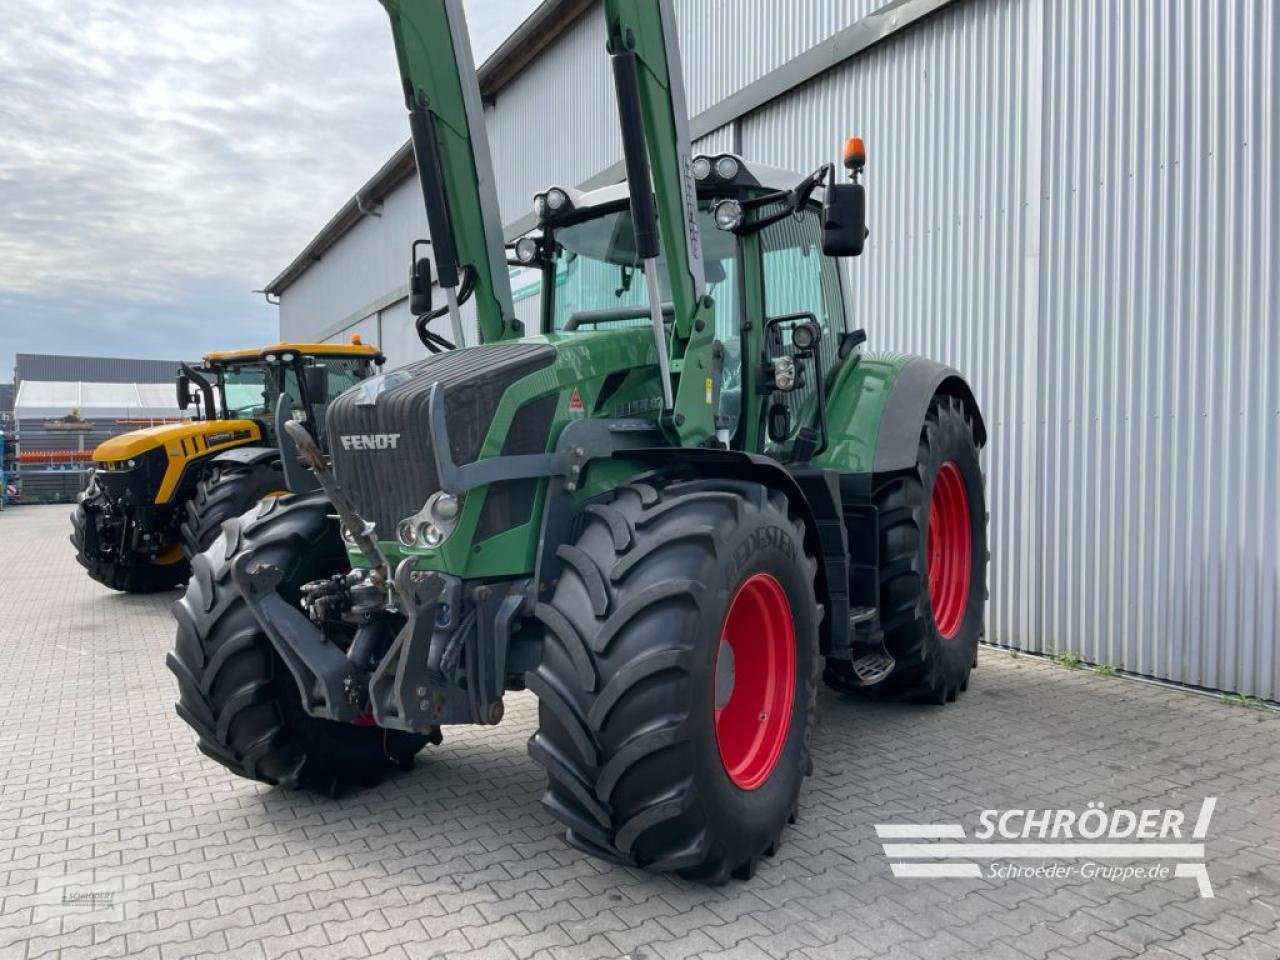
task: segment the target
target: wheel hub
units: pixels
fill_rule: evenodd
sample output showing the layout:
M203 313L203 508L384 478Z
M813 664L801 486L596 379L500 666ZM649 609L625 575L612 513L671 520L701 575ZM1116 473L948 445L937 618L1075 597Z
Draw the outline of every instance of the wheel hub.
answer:
M945 639L951 639L958 633L967 607L972 563L971 531L968 499L962 476L955 461L945 461L939 469L934 481L930 502L926 547L928 588L932 613L939 634Z
M732 599L723 627L716 661L714 683L715 731L720 758L731 781L742 790L756 789L770 777L787 739L794 697L796 661L794 624L788 600L776 578L760 572L743 583Z

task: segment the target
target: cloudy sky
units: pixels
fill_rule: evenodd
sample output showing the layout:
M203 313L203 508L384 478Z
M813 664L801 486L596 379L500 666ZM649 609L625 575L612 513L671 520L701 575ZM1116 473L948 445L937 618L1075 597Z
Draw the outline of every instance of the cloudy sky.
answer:
M0 383L10 380L15 351L186 358L213 349L268 340L277 333L276 310L252 292L270 280L408 135L386 14L373 0L93 0L6 0L0 53ZM477 64L483 61L537 4L537 0L464 0Z

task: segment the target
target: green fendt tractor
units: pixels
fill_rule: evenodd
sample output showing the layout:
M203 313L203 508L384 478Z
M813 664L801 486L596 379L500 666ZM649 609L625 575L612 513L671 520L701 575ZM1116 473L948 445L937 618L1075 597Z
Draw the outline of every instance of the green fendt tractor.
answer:
M411 290L420 335L433 355L364 382L335 399L327 412L332 462L290 426L323 491L263 502L196 560L169 664L180 680L179 712L198 732L200 749L240 775L290 787L370 781L411 759L445 724L498 724L506 691L530 689L540 701L529 753L550 775L544 802L576 846L608 859L713 882L750 874L758 857L775 851L809 771L817 681L943 704L965 689L976 655L985 602L986 520L979 454L986 432L971 389L957 371L921 357L864 355L862 331L850 329L840 257L860 254L866 236L860 144L846 148L847 183L826 163L806 177L725 155L691 156L670 2L605 0L627 182L586 193L558 185L535 196L538 228L512 245L513 261L542 271L541 330L525 331L514 315L476 81L458 0L382 0L391 17L444 308L431 311L431 262L414 263ZM455 348L426 324L447 312L472 299L483 343Z

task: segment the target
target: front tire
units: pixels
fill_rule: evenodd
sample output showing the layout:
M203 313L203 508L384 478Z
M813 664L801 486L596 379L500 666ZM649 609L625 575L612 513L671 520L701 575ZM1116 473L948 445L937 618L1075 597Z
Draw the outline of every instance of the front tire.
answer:
M209 547L218 536L225 521L242 514L267 495L286 493L280 461L275 459L254 464L217 464L198 482L194 493L184 506L185 518L180 527L180 536L185 555L192 559Z
M372 785L393 769L408 768L428 737L313 718L304 712L295 682L231 578L232 559L245 549L256 549L261 562L277 565L285 574L277 590L287 602L296 602L301 584L349 569L336 524L327 518L331 508L322 492L263 500L256 509L231 521L223 535L195 559L187 591L172 609L178 624L175 648L166 660L179 685L178 715L197 732L199 750L240 776L290 788L312 787L332 794L345 784Z
M173 589L187 580L190 568L185 558L179 554L163 558L168 562L154 562L144 555L122 556L116 551L103 550L99 536L99 518L112 507L93 481L79 499L71 517L73 527L70 540L76 551L76 559L92 579L114 590L134 594L145 594Z
M548 630L542 662L526 679L540 700L538 729L530 741L530 753L550 774L544 803L566 827L569 842L602 858L710 882L750 876L758 856L773 854L787 820L793 820L802 779L809 773L818 662L818 609L813 588L816 563L805 551L803 524L789 511L786 496L754 483L710 480L654 487L642 482L623 487L611 503L589 505L584 512L585 527L575 543L559 550L564 567L552 598L534 611Z

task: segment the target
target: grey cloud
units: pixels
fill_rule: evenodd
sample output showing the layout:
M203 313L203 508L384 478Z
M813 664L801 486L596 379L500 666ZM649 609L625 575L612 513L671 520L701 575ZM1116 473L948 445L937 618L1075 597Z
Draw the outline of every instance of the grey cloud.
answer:
M372 0L279 0L270 4L228 0L72 3L68 0L9 0L0 49L0 238L0 379L5 379L17 350L75 349L143 355L171 355L175 342L184 354L275 335L275 314L250 292L282 267L407 135L386 16ZM536 6L536 0L469 0L466 5L478 63Z

